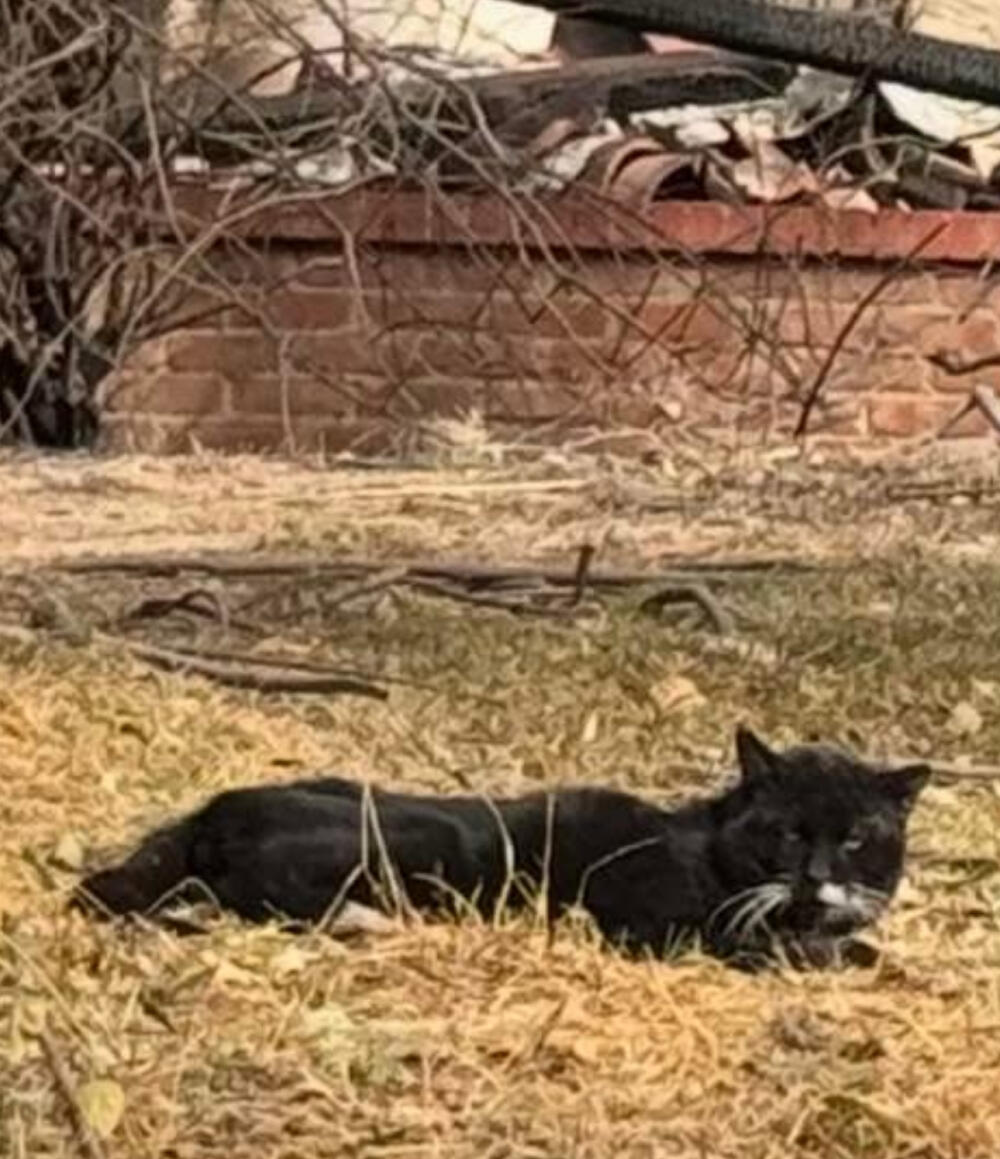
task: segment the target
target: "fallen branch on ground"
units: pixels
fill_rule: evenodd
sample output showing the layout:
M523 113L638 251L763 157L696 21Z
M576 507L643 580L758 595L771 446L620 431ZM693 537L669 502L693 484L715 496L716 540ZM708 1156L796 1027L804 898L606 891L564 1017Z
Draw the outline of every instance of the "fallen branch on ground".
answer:
M641 611L653 614L659 613L665 605L687 602L692 603L698 606L713 629L721 635L729 634L733 628L732 620L703 585L692 584L688 585L673 585L660 589L644 599L640 607Z
M577 569L550 568L527 565L494 565L460 561L448 562L426 561L399 562L300 556L263 556L254 553L209 555L196 553L188 555L137 554L74 559L49 565L54 570L76 574L124 573L169 578L188 572L235 578L311 574L350 579L385 571L399 571L402 578L448 579L485 586L519 580L568 587L576 586ZM715 574L772 571L811 572L827 569L827 565L788 557L706 558L700 559L679 557L670 560L666 571L647 571L623 569L591 570L587 575L588 587L621 587L673 582L691 573Z
M105 641L121 643L137 658L165 670L203 676L228 687L252 690L265 693L326 694L355 694L381 700L389 698L386 690L366 680L337 674L323 674L256 663L252 656L218 660L193 652L168 649L105 637Z
M382 700L389 699L387 690L363 676L317 664L272 657L201 652L196 650L168 649L136 642L110 634L91 632L85 642L101 643L123 648L137 659L164 670L202 676L226 687L254 690L265 694L284 693L320 695L351 694ZM21 644L36 644L43 638L43 633L20 625L0 624L0 637Z
M681 559L673 572L592 569L595 547L583 544L573 570L457 562L418 562L387 565L381 562L304 557L262 559L254 556L132 556L70 561L57 568L79 574L98 574L110 571L157 576L196 572L232 578L292 576L274 591L256 593L237 607L238 614L262 605L288 591L298 591L304 579L349 582L347 590L331 594L326 606L333 607L396 585L461 603L521 615L572 618L584 610L585 594L654 584L658 589L643 602L640 610L654 613L669 603L692 603L701 609L712 628L721 635L731 630L731 622L703 583L692 583L691 575L720 576L728 572L751 573L774 569L811 570L814 565L788 559ZM211 615L226 626L253 627L227 616L220 600L213 593L211 611L200 607L196 601L207 595L204 588L193 588L176 596L143 601L125 621L166 615L179 610Z

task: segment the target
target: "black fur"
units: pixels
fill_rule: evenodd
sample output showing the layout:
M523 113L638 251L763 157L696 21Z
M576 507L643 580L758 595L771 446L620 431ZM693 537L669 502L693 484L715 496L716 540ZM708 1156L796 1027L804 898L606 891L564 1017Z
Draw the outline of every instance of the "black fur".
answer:
M593 788L566 789L491 800L470 796L423 796L366 789L351 780L330 778L222 792L193 814L150 835L125 862L82 881L77 900L108 914L151 912L198 881L222 907L255 922L279 916L294 922L317 923L346 900L383 908L401 900L419 910L445 910L465 901L486 915L522 904L543 886L551 917L578 903L592 915L605 937L625 948L662 954L699 940L711 953L749 962L782 946L794 957L824 965L851 934L878 918L897 889L903 866L908 814L930 773L923 764L880 772L837 749L817 744L774 753L745 728L736 733L742 779L727 791L668 812L625 792Z

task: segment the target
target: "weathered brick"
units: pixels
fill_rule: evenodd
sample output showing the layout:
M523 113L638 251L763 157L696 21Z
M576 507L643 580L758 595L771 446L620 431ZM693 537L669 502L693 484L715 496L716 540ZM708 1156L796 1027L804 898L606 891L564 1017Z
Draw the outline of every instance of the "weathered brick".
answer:
M357 312L357 294L351 289L299 289L283 287L271 292L264 293L260 302L260 316L264 323L280 330L305 330L318 329L331 331L346 327L355 319Z
M874 307L854 319L852 307L816 295L794 302L775 301L767 303L767 308L754 315L763 337L794 345L800 345L825 351L835 345L845 352L869 352L879 344L882 312Z
M216 374L168 373L127 379L106 403L109 410L164 415L197 415L216 414L227 409L226 383Z
M524 377L491 382L484 388L485 414L491 421L531 422L565 420L575 420L582 423L593 420L594 410L585 393L564 383L543 379Z
M831 393L908 394L932 391L935 383L934 368L924 359L915 354L903 355L892 353L874 354L869 357L854 353L840 355L831 367L823 388ZM820 357L815 357L808 378L810 382L821 364Z
M636 318L661 345L689 345L693 343L709 344L732 341L733 337L741 334L739 322L726 311L724 303L693 299L683 302L666 302L654 299L650 301L636 314Z
M954 314L936 324L924 326L915 337L913 344L926 355L947 353L963 361L1000 353L1000 320L993 311L978 308L965 317Z
M869 401L869 428L872 435L905 438L910 438L936 432L956 410L955 404L944 399L924 396L899 396L895 397L875 397Z
M608 334L613 324L613 317L606 304L585 294L558 290L544 297L528 293L516 296L506 291L493 295L485 301L478 317L479 324L488 329L514 335L522 334L543 337L573 337L591 340L603 338Z
M235 412L245 415L291 415L344 416L354 412L358 393L364 393L366 386L363 380L322 381L314 377L288 374L252 375L232 387L232 407Z
M359 265L359 276L364 289L373 292L398 294L408 289L421 295L449 294L485 296L499 292L545 294L559 282L556 273L544 262L521 256L514 251L492 251L471 245L453 248L435 247L380 248Z
M419 422L434 418L458 418L473 409L484 411L489 389L482 381L433 378L414 378L383 384L369 395L364 412L396 421Z
M878 287L881 292L847 337L825 381L813 429L844 440L863 437L868 420L875 439L937 430L975 381L1000 386L1000 367L949 377L925 358L941 348L965 360L1000 351L996 288L973 265L940 264L940 258L967 257L1000 232L983 214L951 222L933 250L938 264L919 264L883 284L888 263L864 255L888 255L924 236L931 220L919 214L850 221L799 207L772 230L768 213L742 207L655 207L665 229L687 245L705 243L712 256L594 249L594 240L553 260L516 245L432 244L443 225L418 222L411 208L394 223L389 200L382 235L365 224L350 266L336 237L323 235L319 217L291 240L261 234L248 249L221 253L217 266L247 302L240 321L230 305L224 339L209 324L150 345L108 383L117 430L128 413L148 410L179 442L200 428L221 445L228 420L217 413L238 389L232 426L271 446L281 425L280 374L285 376L292 427L315 434L333 423L340 439L361 414L401 432L415 430L422 418L483 406L491 420L511 430L581 426L700 424L715 432L785 437L798 415L792 397L806 390L860 298ZM499 238L512 219L507 211L483 214L463 202L465 223ZM756 252L763 228L771 244L819 247L823 257L788 260ZM954 428L956 436L984 429L978 414ZM579 214L570 224L569 240L590 218Z
M939 367L928 362L926 364L931 381L931 388L938 393L948 395L967 395L975 384L989 386L996 390L1000 390L1000 351L997 351L997 364L983 366L972 372L957 374L950 373Z
M374 331L356 328L341 333L307 332L291 335L282 352L284 363L296 373L316 376L327 382L345 374L380 375L387 379L398 380L419 375L426 368L419 351L421 335L403 330Z
M437 331L421 336L417 357L421 374L431 374L465 380L471 379L488 380L509 378L533 373L539 342L527 342L519 344L500 335L485 335L477 333Z
M217 373L238 381L250 375L277 368L277 344L273 338L257 331L210 331L173 334L167 340L167 359L169 367L175 371Z
M197 447L222 452L269 452L288 449L292 445L299 451L334 453L347 450L371 454L397 449L411 436L400 424L375 418L362 420L332 420L309 418L294 420L287 425L277 418L251 417L204 418L189 420L111 415L101 429L101 450L142 451L161 454L189 453Z
M464 328L475 328L480 324L478 320L488 299L472 294L463 295L426 293L412 287L398 286L378 293L369 291L360 298L360 319L374 329L397 327L417 329L436 329L446 325Z

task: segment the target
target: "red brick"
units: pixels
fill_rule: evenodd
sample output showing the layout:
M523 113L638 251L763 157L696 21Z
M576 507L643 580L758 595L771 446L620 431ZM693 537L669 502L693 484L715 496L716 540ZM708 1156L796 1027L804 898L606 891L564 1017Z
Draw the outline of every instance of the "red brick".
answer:
M610 203L597 203L581 191L556 196L534 220L543 241L580 250L659 250L685 253L758 255L764 253L851 259L900 259L918 252L922 261L982 262L992 260L1000 247L1000 222L992 212L884 209L876 213L804 205L786 206L776 213L772 206L673 201L654 203L640 220ZM307 201L268 206L240 221L230 232L245 239L266 238L314 244L336 239L347 229L364 245L451 245L468 249L470 245L513 246L524 245L523 216L503 198L483 193L454 193L444 205L439 193L367 188ZM216 220L224 193L189 184L176 191L177 206L195 222Z
M852 354L839 356L831 367L824 388L832 393L909 394L932 390L935 382L934 368L924 359L916 355L874 354L869 357ZM810 381L821 364L820 358L814 356L813 365L808 377Z
M317 329L332 331L348 326L357 315L357 293L350 289L296 289L283 287L263 295L260 305L260 315L263 322L277 329L308 330Z
M342 333L309 332L294 335L283 350L286 365L299 374L312 375L329 382L344 374L380 375L396 380L419 375L426 368L420 353L421 335L402 330L378 331L353 329Z
M547 263L534 257L522 258L513 252L479 250L473 245L458 247L430 247L397 249L392 247L381 247L360 263L359 274L363 289L376 294L389 293L395 295L411 292L421 296L448 295L487 297L497 292L547 294L557 283L557 276Z
M993 311L978 309L965 318L953 315L937 324L924 327L915 337L914 343L924 354L949 353L964 361L1000 352L1000 321Z
M432 378L413 378L383 385L369 396L367 412L400 422L426 420L430 418L459 417L474 409L482 411L490 389L481 382L436 377Z
M330 251L325 247L316 247L316 252L308 252L304 255L297 251L286 259L289 281L300 286L351 289L356 289L352 267L341 254ZM363 263L361 268L368 264Z
M579 422L593 421L594 407L588 402L586 393L562 383L531 378L490 382L484 389L485 414L491 421L518 422L526 421L533 422L575 419Z
M376 392L379 386L357 380L336 382L324 381L308 376L269 374L249 377L232 388L232 409L243 415L293 415L346 416L357 408L356 400L359 393Z
M112 416L102 425L101 450L145 451L162 454L187 454L197 447L220 452L263 452L286 451L293 446L297 451L334 453L347 450L372 454L399 449L412 435L398 424L376 419L354 420L300 419L287 426L275 418L206 418L191 420L145 418L140 416Z
M841 263L825 265L821 267L807 266L801 270L801 284L809 294L815 294L852 307L859 301L877 290L877 295L873 301L873 308L900 305L914 305L926 307L949 304L942 292L939 276L929 271L915 269L898 273L886 285L884 264L875 262L864 268L855 263Z
M363 295L360 304L360 318L375 329L390 327L432 330L444 326L454 326L464 328L477 328L477 318L482 313L483 303L476 295L433 294L398 286L395 291L369 292Z
M238 381L249 375L277 368L277 344L271 337L254 331L189 332L171 335L167 340L167 360L172 371L215 372Z
M925 364L931 379L932 389L941 394L967 396L973 385L991 386L994 390L1000 390L1000 350L997 354L998 361L996 365L982 367L972 372L960 374L951 374L929 362Z
M613 315L601 301L580 293L556 291L544 297L528 294L517 296L506 292L495 294L486 301L479 319L482 326L508 334L536 335L542 337L556 337L571 336L595 340L605 336L613 322Z
M693 300L681 303L665 302L653 299L637 313L636 318L661 345L668 346L732 341L734 334L740 335L739 323L725 310L725 304Z
M216 374L166 373L158 375L129 380L107 402L108 408L115 411L126 411L168 415L194 415L215 414L225 410L227 403L225 382Z
M876 397L869 402L869 428L872 435L907 438L935 433L956 410L956 406L947 400L922 396L901 396L897 397Z
M363 296L360 310L373 326L429 331L448 329L463 330L486 334L531 335L541 337L577 336L591 338L605 336L613 316L603 303L582 295L553 294L543 299L529 292L520 297L507 292L485 293L428 293L401 289L396 292L368 293Z
M870 352L879 342L880 313L873 308L852 322L852 307L817 296L807 296L804 301L767 303L766 312L756 315L750 310L750 318L760 317L759 325L763 336L785 343L826 350L836 345L843 351Z
M689 395L691 417L701 426L719 430L759 434L789 438L796 428L802 414L802 402L789 398L733 400L693 390ZM867 428L867 416L863 403L851 397L821 396L810 415L807 434L814 435L854 436L864 434Z
M431 374L466 380L471 379L488 380L509 378L531 373L538 343L526 342L520 345L512 340L505 341L501 336L474 334L461 331L439 331L421 336L417 357L421 374Z

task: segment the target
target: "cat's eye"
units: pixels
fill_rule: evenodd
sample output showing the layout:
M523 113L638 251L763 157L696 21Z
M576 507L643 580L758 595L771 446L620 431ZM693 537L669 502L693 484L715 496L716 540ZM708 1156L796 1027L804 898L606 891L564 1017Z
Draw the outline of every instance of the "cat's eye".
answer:
M866 844L866 837L863 835L852 835L845 840L841 846L844 852L850 853L859 851Z

